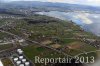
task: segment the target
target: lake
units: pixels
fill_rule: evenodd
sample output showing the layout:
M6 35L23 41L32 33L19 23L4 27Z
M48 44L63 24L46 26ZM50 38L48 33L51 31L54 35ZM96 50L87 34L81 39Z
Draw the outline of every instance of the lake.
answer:
M64 20L69 20L70 21L71 20L75 23L79 25L84 29L95 34L95 35L100 36L100 14L87 13L83 12L63 12L55 11L52 11L48 12L37 12L37 14L45 15L57 18Z

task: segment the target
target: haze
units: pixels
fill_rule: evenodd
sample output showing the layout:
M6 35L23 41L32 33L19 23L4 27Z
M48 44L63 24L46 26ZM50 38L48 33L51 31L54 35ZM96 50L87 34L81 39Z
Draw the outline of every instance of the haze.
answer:
M36 1L49 2L56 2L65 3L78 4L87 5L96 6L100 6L100 0L0 0L1 1L9 2L14 1Z

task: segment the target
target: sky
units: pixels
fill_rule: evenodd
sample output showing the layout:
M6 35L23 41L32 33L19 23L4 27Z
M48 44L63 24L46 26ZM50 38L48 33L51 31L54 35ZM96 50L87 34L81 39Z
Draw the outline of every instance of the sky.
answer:
M76 4L89 5L96 6L100 6L100 0L0 0L3 1L10 1L8 2L13 1L37 1L50 2L54 2L67 3Z

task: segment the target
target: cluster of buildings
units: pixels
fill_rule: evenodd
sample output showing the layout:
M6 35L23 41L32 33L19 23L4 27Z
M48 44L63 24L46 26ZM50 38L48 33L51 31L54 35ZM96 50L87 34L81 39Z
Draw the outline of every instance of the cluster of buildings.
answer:
M0 19L9 19L7 18L16 19L22 19L26 17L22 17L12 16L8 16L4 15L6 16L0 16Z
M99 49L100 49L100 41L99 40L91 39L84 39L85 42Z
M30 60L29 62L23 54L23 51L21 49L17 49L18 56L17 57L13 57L13 61L16 66L31 66Z

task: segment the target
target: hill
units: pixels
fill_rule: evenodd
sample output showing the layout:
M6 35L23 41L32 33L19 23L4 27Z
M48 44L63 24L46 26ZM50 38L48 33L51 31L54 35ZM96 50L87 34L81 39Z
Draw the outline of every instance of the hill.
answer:
M62 3L56 3L46 2L32 1L12 1L14 2L2 3L0 4L0 8L21 8L25 9L30 8L41 9L45 10L43 9L48 10L53 10L66 11L68 10L73 11L77 10L82 11L96 12L99 12L100 11L100 7L89 6L83 5L74 4Z

